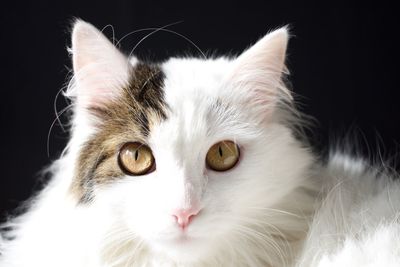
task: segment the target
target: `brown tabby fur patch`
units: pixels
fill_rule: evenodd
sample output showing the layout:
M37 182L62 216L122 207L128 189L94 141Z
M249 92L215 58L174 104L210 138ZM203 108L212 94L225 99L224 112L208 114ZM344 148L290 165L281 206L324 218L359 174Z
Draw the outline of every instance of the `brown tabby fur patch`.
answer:
M127 86L121 90L122 93L119 99L108 103L101 107L90 108L89 111L100 120L96 134L91 137L82 148L78 160L73 184L70 191L78 198L81 203L89 202L93 197L93 192L94 186L101 184L107 184L119 179L124 175L118 164L118 154L119 150L124 143L133 141L145 143L153 125L158 123L166 118L166 105L164 101L163 86L164 75L158 66L139 63L132 70L131 78Z

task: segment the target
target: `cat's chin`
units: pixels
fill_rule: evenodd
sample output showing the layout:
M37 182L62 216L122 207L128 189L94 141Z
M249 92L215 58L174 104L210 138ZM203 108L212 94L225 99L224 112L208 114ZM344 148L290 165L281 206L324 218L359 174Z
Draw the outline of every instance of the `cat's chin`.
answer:
M193 237L185 234L181 234L167 239L157 240L155 246L156 250L162 252L172 259L179 262L192 262L197 261L202 258L210 252L210 246L207 246L208 243L206 239L197 237Z

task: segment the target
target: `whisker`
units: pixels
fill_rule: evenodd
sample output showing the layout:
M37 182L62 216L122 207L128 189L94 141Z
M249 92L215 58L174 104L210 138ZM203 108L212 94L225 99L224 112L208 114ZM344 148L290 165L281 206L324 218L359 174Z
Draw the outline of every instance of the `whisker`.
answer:
M192 45L201 54L204 59L208 58L207 57L200 47L193 42L193 41L186 36L175 31L166 28L180 23L183 21L179 21L177 22L171 23L162 27L158 28L153 27L136 30L129 33L122 37L122 38L114 45L119 46L123 39L135 33L146 31L152 31L152 32L144 36L133 48L129 54L130 58L135 49L146 39L152 35L158 32L163 31L161 32L166 32L174 34L182 38Z
M151 27L149 28L145 28L132 31L124 35L124 36L114 45L119 46L122 41L126 38L133 34L144 31L154 30L157 29L161 29L159 28ZM160 28L164 29L168 27L176 25L181 23L184 21L178 21L166 25Z
M167 29L163 29L160 31L163 31L175 34L179 36L180 37L181 37L187 41L197 49L201 54L204 59L207 59L207 57L203 51L192 41L187 37L182 34L178 33L178 32Z
M297 214L293 213L283 210L271 208L265 207L249 207L247 208L252 209L264 210L268 211L275 212L291 216L298 218L303 219L303 217Z
M154 34L162 30L163 27L159 28L157 28L151 32L147 34L139 40L136 44L131 50L131 51L128 56L129 58L131 57L133 53L140 44L149 37Z
M59 117L69 109L73 106L72 104L64 108L57 114L56 113L56 117L51 124L48 132L47 139L47 145L46 143L47 151L47 156L50 157L50 136L53 128L56 122L59 121Z
M112 44L115 45L115 43L114 43L116 40L115 36L115 32L114 27L110 24L108 24L102 28L101 31L102 32L103 32L109 27L111 28L112 34Z
M60 126L63 131L64 132L65 132L65 128L64 128L62 123L58 115L56 114L58 114L57 105L58 98L60 94L64 92L64 87L60 89L57 93L54 99L53 103L53 107L55 114L57 120Z
M266 250L265 245L269 245L275 252L277 256L282 262L284 266L287 266L287 261L283 251L283 248L276 242L271 234L267 233L263 233L252 228L245 226L241 225L243 226L237 226L237 231L242 231L242 233L247 239L250 235L251 236L256 239L259 243L264 244L260 246L267 252L271 252Z

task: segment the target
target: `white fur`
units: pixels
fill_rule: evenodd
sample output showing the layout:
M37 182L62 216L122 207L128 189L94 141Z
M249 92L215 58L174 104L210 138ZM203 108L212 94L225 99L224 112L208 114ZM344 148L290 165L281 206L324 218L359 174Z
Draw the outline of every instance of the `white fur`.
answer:
M331 156L327 168L323 168L322 176L324 180L324 186L322 190L321 204L314 218L300 258L298 262L298 267L363 266L400 266L400 185L398 180L393 181L396 175L381 167L371 167L364 160L352 158L342 153L336 153Z
M398 249L394 238L400 234L396 222L399 207L397 185L386 180L379 184L372 178L375 174L357 162L338 156L325 167L318 164L307 147L294 137L289 123L291 97L281 81L288 35L286 29L281 29L266 36L236 59L196 59L174 58L163 63L165 100L169 108L166 120L152 126L148 142L157 162L157 170L149 175L134 177L127 176L114 183L95 187L94 202L87 204L78 204L70 191L79 150L96 130L92 123L93 119L81 108L106 102L110 93L113 100L118 91L117 87L125 82L126 59L92 26L79 21L75 27L72 48L76 77L67 94L76 101L71 138L65 153L51 168L53 178L41 193L31 201L29 212L6 223L13 230L5 232L6 239L1 244L0 266L14 267L87 266L194 266L306 266L347 266L352 261L365 260L364 254L372 252L376 248L367 245L373 240L380 243L382 262L395 263ZM236 167L226 172L215 172L205 167L205 156L210 146L222 140L234 140L241 148L241 159ZM174 209L187 207L197 202L202 208L201 212L193 221L184 237L170 213ZM97 82L85 83L85 77L108 72L110 67L119 73L114 81L107 75L104 82L111 87L98 86ZM307 237L308 227L312 220L318 192L321 205ZM366 226L364 232L360 230L360 238L354 238L355 230ZM367 208L368 212L360 219L357 214ZM130 64L136 65L137 59L130 59ZM347 257L353 250L357 257ZM341 204L349 208L344 213ZM330 236L321 239L325 233Z

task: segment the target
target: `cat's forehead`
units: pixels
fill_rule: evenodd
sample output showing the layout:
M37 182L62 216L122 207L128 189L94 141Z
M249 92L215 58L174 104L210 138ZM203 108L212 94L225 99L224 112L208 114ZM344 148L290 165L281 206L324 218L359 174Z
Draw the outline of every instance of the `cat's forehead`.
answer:
M164 75L164 81L165 99L168 104L174 105L176 100L180 104L182 96L187 100L194 99L197 97L216 97L218 94L222 83L231 66L230 60L226 58L222 58L205 60L199 59L173 58L161 65Z
M173 58L162 64L158 65L159 71L162 72L162 82L158 83L162 92L162 99L165 116L164 119L156 120L149 125L150 131L147 140L153 148L157 150L163 148L167 151L188 155L190 153L184 153L185 148L196 149L196 145L203 145L210 135L215 136L213 133L217 129L216 125L217 121L222 119L220 111L225 107L220 93L223 88L222 83L231 64L230 60L225 58L213 59L206 60L198 59Z
M164 100L168 108L167 113L167 120L162 122L164 127L174 127L175 137L179 139L178 134L190 134L193 138L197 133L206 132L210 130L214 115L217 110L222 108L222 102L226 102L222 97L221 91L224 90L223 82L231 67L231 63L229 59L223 58L206 60L198 59L181 59L173 58L160 66L164 76L163 84ZM165 136L169 132L163 130Z

